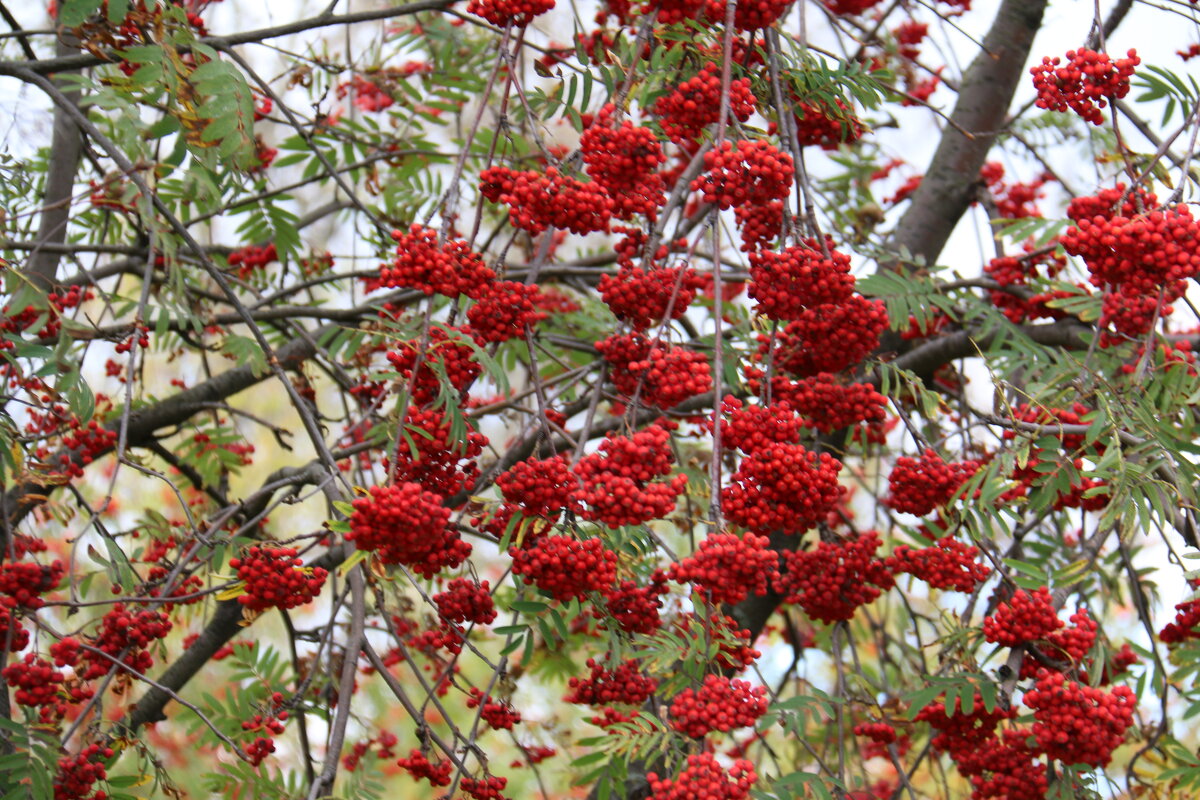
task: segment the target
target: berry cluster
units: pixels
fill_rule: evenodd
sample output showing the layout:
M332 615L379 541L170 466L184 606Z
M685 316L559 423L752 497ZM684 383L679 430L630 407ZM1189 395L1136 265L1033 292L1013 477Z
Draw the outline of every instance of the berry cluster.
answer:
M94 418L85 424L72 416L68 423L69 432L64 434L62 440L63 447L72 452L60 454L59 465L69 477L78 478L83 476L83 468L91 464L98 457L108 452L116 444L118 436L117 431L108 429Z
M604 605L605 619L612 618L621 630L630 634L641 633L649 635L655 632L661 625L661 618L659 612L663 604L661 597L667 593L665 573L657 569L651 576L649 584L643 587L631 580L623 581L620 585L606 593Z
M356 74L348 81L344 81L338 85L336 92L338 99L343 98L348 94L353 94L353 102L356 107L365 112L372 113L382 111L393 105L395 101L391 94L363 75Z
M404 421L404 435L393 462L389 462L390 474L395 482L415 482L427 491L444 496L451 496L474 485L478 470L475 460L488 443L488 438L466 425L466 430L458 430L443 411L432 408L423 410L410 405Z
M509 219L514 226L535 235L550 227L583 234L607 230L614 207L614 201L599 183L585 183L560 173L556 167L549 167L545 174L532 171L516 171L503 167L492 167L480 173L481 193L489 200L509 206Z
M883 302L868 300L860 295L854 295L843 303L806 308L796 320L789 322L776 337L775 365L796 377L810 377L823 372L835 373L858 364L878 346L880 335L887 326L888 318ZM764 357L769 351L771 337L761 333L759 355Z
M471 0L467 7L468 12L481 17L491 24L502 28L512 25L519 27L527 26L534 18L554 8L556 0Z
M616 276L606 274L600 278L598 289L602 300L617 318L629 324L637 330L644 330L660 322L669 314L671 319L678 319L683 316L694 299L699 282L695 271L687 267L657 267L647 271L638 267L628 266L620 269Z
M721 494L721 507L730 520L755 533L766 536L775 531L793 534L801 533L814 525L835 507L845 490L837 481L842 464L827 453L814 454L797 444L775 443L763 447L745 457Z
M571 471L568 459L564 454L540 460L530 459L518 463L496 478L496 484L507 503L518 505L526 515L553 519L571 503L571 496L579 488L579 481Z
M594 538L581 541L568 536L551 535L540 538L525 548L510 547L509 554L513 560L512 572L522 577L524 583L536 585L538 589L563 602L575 598L583 600L589 592L603 592L615 583L617 554L605 547L600 539Z
M1200 639L1200 600L1192 600L1175 605L1176 613L1175 619L1160 630L1158 635L1163 644L1174 645L1192 639Z
M490 624L497 616L488 580L479 583L467 578L457 578L450 581L445 591L433 595L433 600L438 609L439 618L445 623L457 623Z
M673 728L688 736L699 739L714 731L728 732L734 729L753 725L767 710L768 704L765 686L753 687L747 682L711 674L706 676L700 689L685 688L676 695L670 707Z
M1085 120L1096 125L1104 124L1104 115L1100 110L1113 100L1124 98L1130 90L1130 78L1141 61L1134 50L1129 50L1126 58L1113 61L1108 54L1083 48L1066 53L1067 64L1060 67L1061 59L1045 57L1040 65L1031 68L1034 86L1038 93L1036 104L1039 108L1062 112L1072 110Z
M1183 205L1152 211L1158 199L1153 195L1139 190L1126 194L1124 185L1119 184L1092 197L1076 198L1068 208L1068 216L1076 223L1060 237L1065 250L1084 259L1089 270L1091 283L1106 290L1101 325L1112 324L1118 332L1131 336L1139 336L1149 331L1156 316L1169 314L1171 309L1159 303L1170 303L1183 295L1187 280L1200 274L1200 223L1193 219L1190 209ZM1120 208L1116 207L1123 197L1127 198Z
M1001 603L994 614L984 619L983 628L985 639L989 642L1011 647L1046 638L1065 624L1059 619L1047 587L1041 587L1031 593L1018 589L1010 601Z
M66 571L66 566L61 560L56 559L49 565L43 565L31 562L9 562L0 566L0 594L10 596L19 606L30 609L39 609L45 604L40 596L57 587L61 581Z
M855 431L865 442L884 443L887 422L886 399L869 383L844 383L828 372L793 382L782 376L775 376L772 385L774 396L787 402L801 417L801 426L815 429L823 434L858 426Z
M521 714L510 703L498 701L489 696L484 696L482 691L475 687L470 687L470 696L466 703L467 708L480 708L480 717L494 730L512 730L513 726L521 722Z
M463 793L477 800L505 800L503 792L507 784L507 778L496 776L488 776L484 778L476 778L464 777L460 782L460 787Z
M806 102L797 102L795 120L798 143L802 146L816 145L826 150L836 150L840 144L851 144L859 140L865 132L865 127L844 102L837 99L835 109ZM878 0L866 0L871 6ZM856 0L838 0L842 2L853 2Z
M596 349L612 367L611 376L616 389L627 397L638 396L646 405L668 409L692 397L709 391L712 386L711 368L703 354L680 347L673 347L659 340L648 340L640 334L619 335L614 333L604 340L595 343Z
M925 548L914 549L904 545L897 547L885 561L887 569L894 574L910 574L927 583L933 588L945 590L950 589L966 593L973 592L978 584L986 580L991 572L990 568L976 560L979 552L977 547L967 545L951 537L946 537Z
M269 608L292 609L309 603L320 593L328 572L321 567L305 568L296 548L253 545L242 557L230 559L230 567L236 570L239 578L245 585L245 593L238 597L239 602L251 611L263 611Z
M575 704L598 706L617 704L640 706L653 695L658 686L658 680L642 673L637 661L632 659L622 662L612 670L592 659L586 661L591 674L586 678L573 677L569 679L570 692L564 697L564 701Z
M960 773L971 781L973 789L971 800L1042 800L1047 796L1048 784L1045 764L1037 761L1039 753L1027 744L1030 734L1029 729L1015 728L1004 730L977 743L972 748L959 748L951 752Z
M1060 662L1064 669L1086 667L1085 658L1092 648L1097 638L1099 627L1085 608L1080 608L1069 617L1070 625L1050 633L1036 644L1030 643L1026 644L1026 653L1021 665L1020 678L1035 678L1043 663L1050 661ZM1037 655L1044 656L1039 661Z
M646 777L651 791L648 800L746 800L757 777L752 764L744 759L736 760L728 771L720 764L711 752L687 756L687 765L674 779L660 778L656 772L649 772Z
M998 162L988 162L981 168L980 175L995 205L996 214L1001 218L1012 219L1043 216L1036 206L1036 201L1045 195L1041 188L1052 178L1044 173L1031 183L1014 182L1010 184L1004 180L1005 172L1003 165Z
M902 23L892 31L897 45L898 55L915 61L920 55L920 45L928 35L928 24L909 19Z
M670 435L665 428L656 424L634 433L631 437L619 437L611 434L599 445L599 451L583 457L575 467L583 486L573 494L573 502L583 507L580 512L583 519L601 521L613 528L629 525L636 525L664 517L674 509L677 497L686 488L687 476L681 472L665 483L654 480L668 475L674 459L669 444Z
M273 713L263 714L256 714L248 720L242 722L241 727L244 732L264 734L256 737L249 746L245 747L245 752L251 764L257 766L270 754L276 751L273 737L283 735L285 728L285 722L290 714L285 710L277 710ZM283 694L276 692L272 701L276 707L283 702Z
M614 201L614 216L624 220L640 213L652 221L657 217L657 211L666 201L663 178L657 171L666 160L662 147L650 128L634 126L628 119L617 125L613 122L616 107L608 103L601 110L592 124L584 132L580 140L580 150L590 177L604 188Z
M793 0L739 0L734 13L734 27L740 31L755 31L768 28L781 18L791 5ZM721 0L710 0L710 18L717 22L723 23L726 17L726 3Z
M880 535L873 530L843 542L821 542L813 549L805 551L788 551L784 553L784 571L776 586L776 591L785 596L785 602L798 604L810 618L828 623L852 619L859 607L874 601L883 589L892 588L893 580L884 563L873 557L881 542Z
M699 639L707 644L717 644L717 654L712 660L712 664L719 669L735 672L748 666L761 656L761 652L752 647L751 631L737 627L738 623L730 616L718 613L714 614L698 615L693 612L676 617L677 633L687 639L694 640ZM700 630L693 630L693 624L697 625Z
M528 285L511 281L497 281L484 288L477 301L466 313L472 330L481 341L488 343L497 343L524 336L527 327L531 328L539 322L547 318L548 314L538 308L540 289L535 285Z
M928 723L938 731L930 741L935 750L948 753L957 761L963 756L968 756L990 739L994 738L1001 722L1015 718L1018 714L1015 708L1005 708L995 703L989 711L981 694L977 689L972 699L970 712L965 712L962 697L956 697L953 706L948 709L944 701L937 701L923 707L914 717L915 721Z
M716 62L709 62L694 76L679 83L673 91L657 100L653 109L661 124L664 132L672 141L680 144L695 142L708 126L718 121L721 95L721 65ZM730 81L729 106L731 116L743 122L749 119L755 108L755 99L749 78L738 78ZM665 22L660 15L659 21Z
M727 533L714 533L706 537L692 555L673 565L668 574L672 581L692 584L700 589L712 603L733 605L741 602L750 593L760 596L767 594L769 582L778 579L778 555L770 548L768 537L747 533L742 537Z
M454 298L464 295L474 298L495 279L495 274L464 241L451 240L439 245L437 231L414 223L407 232L391 231L396 244L396 256L390 265L381 266L378 276L365 279L368 291L380 288L413 288L430 295L435 293Z
M789 247L778 253L766 250L750 253L750 297L757 301L756 311L767 318L779 320L794 320L799 318L805 309L826 304L838 304L847 302L853 293L855 279L850 273L850 257L833 249L831 241L827 243L828 254L824 254L814 239L804 239L800 246Z
M467 389L482 372L482 367L472 357L475 350L457 337L469 338L469 332L456 328L430 327L428 341L423 349L420 339L400 342L396 350L387 354L387 360L400 375L408 381L411 402L419 406L429 405L440 393L442 384L439 372L443 373L449 385L461 395L465 393Z
M440 496L425 490L412 481L392 485L371 487L368 496L355 499L350 519L351 531L345 538L354 542L359 549L377 552L383 563L407 565L423 576L431 577L442 569L460 565L471 552L471 545L461 540L456 530L449 526L450 510L445 507Z
M82 670L74 663L68 664L76 669L77 675L85 681L103 677L117 664L132 671L145 674L153 664L153 659L146 649L155 641L164 638L173 626L164 612L145 609L135 612L128 610L124 604L118 603L101 619L100 628L89 643L92 649L76 651L87 664ZM59 651L57 655L69 655L64 651Z
M880 722L861 723L854 726L853 731L854 735L867 738L874 742L885 745L895 743L898 739L896 729L889 723L880 721Z
M278 260L276 245L272 242L264 246L256 245L249 245L238 250L232 251L226 259L230 267L238 267L238 277L244 280L257 271Z
M787 403L778 402L768 406L757 405L744 407L742 401L728 394L723 400L722 409L727 415L721 426L722 447L733 449L738 449L747 454L752 454L766 447L776 444L798 444L801 436L801 422Z
M1084 764L1098 768L1106 766L1111 759L1113 750L1121 744L1132 721L1137 702L1133 691L1124 685L1109 691L1068 681L1062 673L1050 670L1041 670L1033 690L1025 692L1023 703L1034 711L1033 735L1037 738L1037 747L1051 757L1067 764Z
M38 707L53 705L58 702L59 689L64 680L63 674L50 663L32 653L27 653L21 661L14 662L4 669L2 674L8 686L15 689L14 698L19 705Z
M783 226L783 202L777 200L769 203L739 206L735 210L735 217L742 241L741 251L753 253L767 247L779 237Z
M789 196L794 175L794 168L791 156L763 140L743 140L734 145L726 140L720 147L709 151L704 157L705 172L692 181L691 189L701 193L703 202L715 204L722 210L738 206L763 204Z
M947 463L933 449L926 449L919 460L906 456L899 457L889 476L889 494L887 502L896 511L922 516L951 501L961 487L979 468L979 462L973 461Z
M396 764L411 774L416 780L425 779L433 786L449 786L451 782L451 776L453 765L448 761L440 760L436 763L430 762L422 750L412 749L408 758L401 758L397 760Z
M80 800L91 797L95 800L104 800L108 796L103 792L92 793L92 788L96 781L103 780L107 777L106 769L102 762L112 758L116 752L111 748L96 744L89 744L74 756L66 756L58 760L58 769L53 782L54 800Z
M985 274L1004 287L1028 285L1030 280L1056 277L1066 265L1066 258L1056 250L1036 250L1028 242L1026 246L1027 256L1005 256L992 259L984 268ZM1042 293L1026 298L1009 291L991 291L991 302L1004 313L1015 325L1029 319L1057 319L1064 316L1065 312L1047 306L1049 300L1068 297L1069 293L1063 290Z

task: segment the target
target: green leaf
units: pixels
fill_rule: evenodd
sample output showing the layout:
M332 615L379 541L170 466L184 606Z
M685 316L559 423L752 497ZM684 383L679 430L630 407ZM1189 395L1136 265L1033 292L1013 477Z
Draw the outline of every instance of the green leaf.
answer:
M103 0L64 0L59 8L58 23L69 28L78 27L101 7Z

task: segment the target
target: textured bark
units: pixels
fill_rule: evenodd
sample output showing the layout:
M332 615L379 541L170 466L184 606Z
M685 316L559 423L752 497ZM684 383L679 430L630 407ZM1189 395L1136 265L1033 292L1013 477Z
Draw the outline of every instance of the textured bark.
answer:
M53 127L50 155L43 199L43 208L36 242L38 246L30 254L24 273L33 285L46 292L52 288L61 256L61 249L43 245L62 245L65 240L71 210L70 205L74 192L75 182L82 151L82 138L79 128L65 110L56 106L53 117ZM78 105L81 98L77 83L56 79L56 83L71 103ZM70 41L60 41L57 46L57 56L64 57L77 52L79 47L72 47Z
M905 250L928 263L937 259L950 235L974 199L980 170L1007 117L1012 98L1025 70L1033 40L1041 24L1047 0L1004 0L979 52L965 73L958 92L958 100L929 167L893 235L890 249L898 255Z

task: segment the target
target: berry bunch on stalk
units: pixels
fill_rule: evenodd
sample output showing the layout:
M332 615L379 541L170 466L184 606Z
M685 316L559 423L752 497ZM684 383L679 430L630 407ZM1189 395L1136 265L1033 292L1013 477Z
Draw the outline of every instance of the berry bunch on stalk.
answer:
M1042 0L1004 0L991 22L967 0L885 4L870 0L603 0L587 11L550 0L442 0L259 21L244 0L55 0L47 23L0 36L0 73L47 103L47 142L0 140L0 377L0 680L0 795L66 800L216 797L599 797L677 800L940 797L1023 800L1103 794L1102 784L1189 797L1200 784L1196 734L1171 722L1200 710L1200 601L1188 562L1200 544L1195 454L1200 437L1200 316L1189 296L1200 271L1197 176L1188 168L1197 88L1169 67L1105 51L1125 13L1155 19L1153 3L1120 10L1064 58L1033 51L1055 16ZM958 245L969 226L989 232L983 254ZM1068 151L1086 133L1089 172Z

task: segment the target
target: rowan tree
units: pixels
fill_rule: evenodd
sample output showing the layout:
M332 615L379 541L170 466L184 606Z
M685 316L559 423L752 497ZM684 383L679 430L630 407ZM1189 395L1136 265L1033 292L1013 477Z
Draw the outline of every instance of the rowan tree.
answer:
M0 154L0 366L6 380L0 419L0 797L62 800L151 798L616 797L654 800L1185 797L1200 793L1200 760L1188 721L1200 711L1200 603L1195 588L1200 380L1192 350L1200 333L1190 282L1200 274L1200 224L1194 218L1200 86L1186 74L1200 26L1194 2L1115 3L1073 21L1048 0L877 2L873 0L483 0L255 7L243 0L58 0L45 10L0 6L0 88L21 101Z

